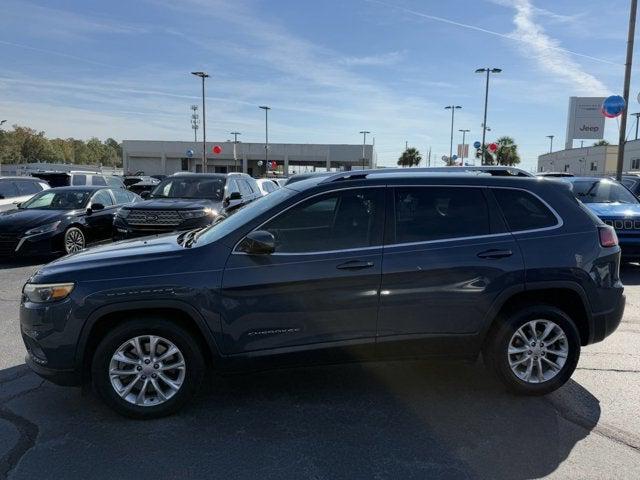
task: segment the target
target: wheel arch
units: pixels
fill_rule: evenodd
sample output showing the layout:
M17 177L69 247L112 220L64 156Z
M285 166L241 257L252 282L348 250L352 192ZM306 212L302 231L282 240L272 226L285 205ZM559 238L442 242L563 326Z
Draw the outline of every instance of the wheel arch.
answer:
M206 362L213 363L221 355L211 331L202 317L193 307L180 301L144 301L124 302L104 306L94 311L88 318L82 329L75 356L75 360L81 371L81 376L84 384L90 379L91 360L103 333L116 326L132 318L151 317L161 317L175 323L190 332L200 347Z

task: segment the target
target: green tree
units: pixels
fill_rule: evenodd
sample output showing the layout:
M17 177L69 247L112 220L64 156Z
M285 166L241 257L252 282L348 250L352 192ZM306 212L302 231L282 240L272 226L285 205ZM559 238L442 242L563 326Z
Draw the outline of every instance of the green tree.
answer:
M599 140L592 145L595 146L606 146L611 145L609 144L611 143L606 140Z
M397 164L402 167L410 167L419 165L422 160L422 157L420 153L417 149L413 147L408 147L402 154L398 159Z
M498 146L496 153L496 160L498 165L513 166L520 163L520 157L518 153L518 147L513 138L506 136L502 136L495 142Z
M495 161L494 155L488 151L487 145L485 145L484 149L481 147L476 150L475 158L481 160L481 165L494 165Z

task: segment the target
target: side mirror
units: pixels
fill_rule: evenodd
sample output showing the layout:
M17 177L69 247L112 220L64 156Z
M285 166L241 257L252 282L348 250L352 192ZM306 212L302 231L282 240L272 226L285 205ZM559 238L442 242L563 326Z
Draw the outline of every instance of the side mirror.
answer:
M235 200L240 200L242 199L242 195L237 191L235 191L230 193L227 199L230 201Z
M99 203L94 203L88 208L87 209L87 214L90 214L96 211L103 210L105 208L103 204Z
M257 230L249 233L243 240L239 246L239 250L251 254L257 254L261 255L274 253L275 249L275 237L270 232L262 230Z
M146 199L149 197L151 192L149 191L143 191L139 194L141 198Z

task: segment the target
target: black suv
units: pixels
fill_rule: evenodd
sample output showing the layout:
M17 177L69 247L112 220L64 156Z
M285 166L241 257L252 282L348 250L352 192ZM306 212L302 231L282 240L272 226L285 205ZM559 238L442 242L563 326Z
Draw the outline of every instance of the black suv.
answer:
M327 361L415 357L433 355L475 359L481 352L486 363L513 393L544 395L564 385L576 368L581 346L602 340L619 326L626 302L619 276L620 250L615 232L583 207L566 188L537 179L464 174L363 171L311 178L273 192L207 228L96 247L43 266L24 286L20 317L29 366L43 377L68 386L91 382L105 402L122 414L145 419L176 412L196 391L210 365L222 370Z
M168 177L157 185L150 193L142 191L141 196L147 200L131 206L120 209L114 219L114 240L175 231L188 230L209 225L218 217L226 214L262 196L259 187L253 178L243 173L213 174L179 173Z

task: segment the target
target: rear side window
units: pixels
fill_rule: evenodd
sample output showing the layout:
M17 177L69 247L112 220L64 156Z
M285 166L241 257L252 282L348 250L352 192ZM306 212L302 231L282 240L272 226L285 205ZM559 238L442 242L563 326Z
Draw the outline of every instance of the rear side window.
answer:
M82 186L87 184L87 182L86 175L82 175L74 174L72 178L72 185L78 185Z
M92 185L101 186L106 186L107 184L104 178L105 177L94 175L92 177Z
M1 198L10 198L18 196L18 191L16 186L15 186L14 182L5 180L6 181L0 181L0 194Z
M556 217L543 202L530 193L522 190L512 189L493 189L493 192L500 206L511 231L521 231L552 227L557 225L558 221Z
M41 185L37 182L26 180L19 180L16 183L20 195L31 195L42 191Z
M454 238L477 236L490 234L490 220L488 206L481 188L446 187L407 187L395 189L395 243L409 243Z

